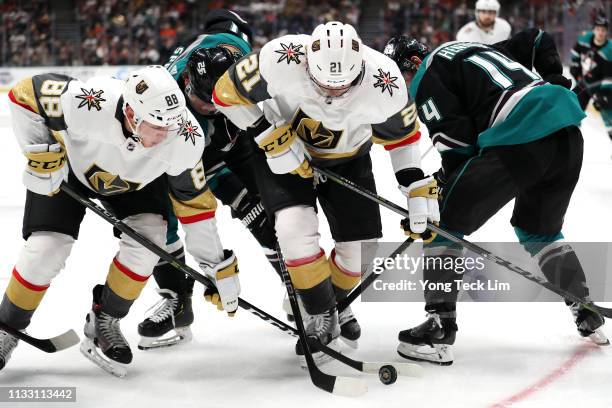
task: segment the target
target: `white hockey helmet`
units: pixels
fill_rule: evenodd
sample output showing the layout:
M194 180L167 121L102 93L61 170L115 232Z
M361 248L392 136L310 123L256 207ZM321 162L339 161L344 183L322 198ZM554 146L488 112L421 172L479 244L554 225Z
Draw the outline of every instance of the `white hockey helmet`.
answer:
M322 87L339 88L347 86L361 74L363 63L363 44L356 31L351 25L333 21L319 25L314 30L311 36L311 42L307 48L307 59L309 72L313 79Z
M478 0L476 3L475 8L476 12L481 11L495 11L498 15L499 13L500 7L500 3L496 0Z
M123 94L124 106L129 105L135 113L136 126L144 121L156 126L166 127L178 124L186 113L186 103L185 98L176 81L164 67L159 65L152 65L134 71L128 74Z

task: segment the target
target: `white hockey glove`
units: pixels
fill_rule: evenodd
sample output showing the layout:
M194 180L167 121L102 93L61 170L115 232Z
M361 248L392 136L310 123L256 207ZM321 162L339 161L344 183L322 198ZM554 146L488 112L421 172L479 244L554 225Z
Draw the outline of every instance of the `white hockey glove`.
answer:
M309 178L313 177L313 171L306 156L306 151L302 141L297 135L290 125L284 125L279 127L272 126L255 138L260 148L264 150L267 158L267 162L273 173L280 174L284 174L289 173L296 174L304 178Z
M238 297L240 293L240 281L239 283L237 260L232 250L224 250L225 259L216 265L212 265L204 263L200 263L200 267L204 271L205 275L211 279L216 286L217 291L207 288L204 293L205 300L217 306L218 311L225 310L231 318L233 317L238 307Z
M400 190L407 196L408 200L409 219L402 220L401 226L404 230L406 235L414 239L421 239L426 243L431 242L437 235L433 232L426 229L428 220L437 225L440 220L440 216L438 202L438 189L437 182L433 176L430 176L412 183L408 187L400 186Z
M27 189L35 193L43 195L52 195L58 192L62 181L68 181L69 168L66 164L66 154L61 145L56 143L51 145L45 144L37 144L25 146L24 153L28 160L28 162L23 174L23 182Z

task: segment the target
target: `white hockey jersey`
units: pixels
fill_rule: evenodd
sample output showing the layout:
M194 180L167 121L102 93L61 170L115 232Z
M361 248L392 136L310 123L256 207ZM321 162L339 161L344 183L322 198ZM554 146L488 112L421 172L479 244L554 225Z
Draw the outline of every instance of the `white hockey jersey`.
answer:
M145 148L124 128L123 100L122 95L124 82L115 78L97 77L84 82L60 74L41 74L21 80L9 93L14 132L22 149L27 145L60 143L65 149L70 169L82 184L94 192L94 196L106 196L139 190L160 176L167 175L170 196L176 216L181 222L186 233L189 252L200 262L216 263L223 259L223 250L217 233L215 219L216 201L206 183L202 160L205 141L204 132L192 114L188 111L179 131L173 138L153 147Z
M457 33L456 37L457 41L468 42L474 42L486 44L492 44L509 39L510 38L511 32L511 26L507 21L501 18L497 17L493 26L490 30L484 30L474 21L471 22L463 26Z
M409 99L405 82L396 64L386 56L364 45L363 55L364 63L362 71L351 89L342 96L333 98L327 97L312 81L307 70L306 57L311 41L310 35L287 35L269 42L260 51L246 56L231 67L216 84L213 99L219 110L238 126L245 129L254 123L264 114L268 122L276 125L291 124L315 162L328 164L367 154L372 142L383 144L389 150L396 150L392 156L396 172L402 168L421 167L415 152L420 135L415 106Z
M107 77L95 77L84 83L62 75L44 74L20 81L10 92L14 131L21 147L33 144L51 144L59 142L65 148L71 169L80 182L100 195L111 195L140 189L164 173L176 176L195 166L201 158L204 146L203 132L191 114L184 120L179 137L150 148L144 148L124 129L122 105L123 81Z

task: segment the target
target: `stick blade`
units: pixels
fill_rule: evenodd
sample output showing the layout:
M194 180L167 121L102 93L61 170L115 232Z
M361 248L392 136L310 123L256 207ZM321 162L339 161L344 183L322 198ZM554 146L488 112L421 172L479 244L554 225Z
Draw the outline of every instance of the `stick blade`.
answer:
M359 378L349 377L337 376L333 388L332 393L335 395L350 397L357 397L365 394L368 390L367 384L363 380Z
M421 377L424 371L421 365L416 364L412 363L396 362L391 363L379 362L363 362L363 372L371 374L378 374L381 367L388 365L392 365L397 371L398 375L412 377Z
M71 329L58 336L49 339L54 348L54 351L60 351L66 349L75 345L80 342L80 338L74 330Z

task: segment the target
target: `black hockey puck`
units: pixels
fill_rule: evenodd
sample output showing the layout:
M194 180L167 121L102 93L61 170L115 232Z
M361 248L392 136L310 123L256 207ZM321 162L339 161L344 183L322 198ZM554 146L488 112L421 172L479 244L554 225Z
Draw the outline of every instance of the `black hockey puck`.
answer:
M394 366L390 365L384 365L386 366L382 366L379 370L379 378L382 383L386 385L390 385L396 382L398 374Z

